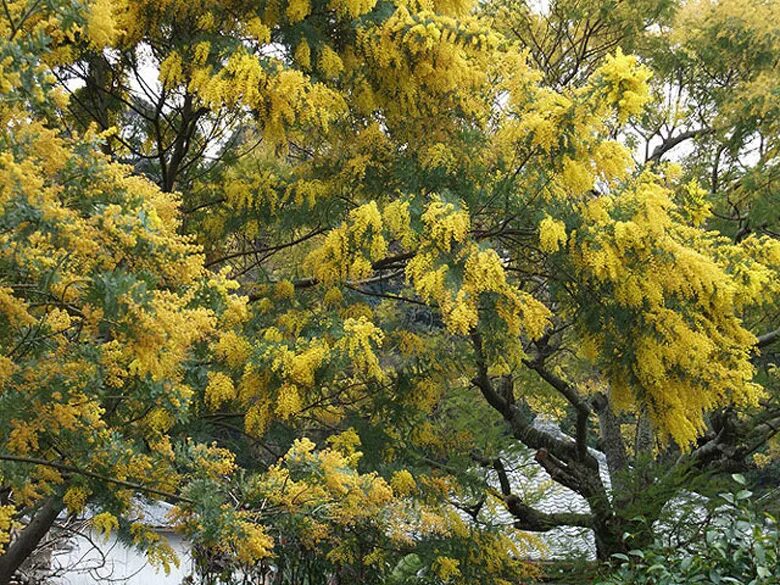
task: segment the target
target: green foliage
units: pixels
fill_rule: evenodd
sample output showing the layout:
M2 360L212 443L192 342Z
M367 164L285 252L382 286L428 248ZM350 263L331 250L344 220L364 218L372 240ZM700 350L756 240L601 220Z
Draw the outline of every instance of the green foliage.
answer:
M614 554L613 559L620 564L614 572L602 585L685 585L692 584L713 585L774 585L780 582L780 532L775 518L757 511L751 500L752 492L746 489L743 476L734 475L737 486L732 492L721 493L711 505L712 520L694 527L696 538L683 547L669 547L658 541L646 549Z

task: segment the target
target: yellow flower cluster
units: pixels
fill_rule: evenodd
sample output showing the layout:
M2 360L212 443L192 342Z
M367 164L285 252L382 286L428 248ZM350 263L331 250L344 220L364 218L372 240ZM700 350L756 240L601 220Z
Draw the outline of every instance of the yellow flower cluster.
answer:
M179 567L180 561L166 538L156 531L150 526L141 522L135 522L130 525L130 532L133 543L139 546L145 551L148 562L153 566L157 567L161 567L166 575L170 573L172 567Z
M210 371L208 374L208 383L205 389L205 400L211 409L216 409L225 403L235 399L236 393L233 383L230 377L223 373Z
M453 205L434 199L422 216L426 227L425 238L417 253L409 262L406 268L406 277L417 293L425 302L434 303L440 308L447 329L454 334L467 335L479 322L478 312L480 296L484 293L497 293L496 309L512 335L517 335L523 330L533 337L541 335L547 323L549 312L541 303L528 294L515 288L507 281L505 269L498 254L492 249L481 250L476 244L467 242L470 223L468 215L465 211L456 211ZM448 281L448 276L455 267L463 271L462 282L456 290ZM450 258L445 253L455 254L455 263Z
M447 582L462 575L459 568L460 563L458 560L444 556L439 556L434 563L434 571L441 581Z
M457 89L481 87L487 80L486 73L493 49L499 40L475 18L463 16L458 19L428 10L414 12L401 5L381 26L358 29L354 66L366 75L368 84L363 90L371 96L367 101L378 102L392 124L401 127L416 139L424 139L413 121L426 114L451 112L458 108L471 114L485 114L485 104L473 99L473 95Z
M566 157L564 157L562 169L560 176L560 181L564 190L574 196L578 196L588 192L593 188L595 177L593 172L588 162L583 162Z
M348 16L352 18L356 18L371 11L377 3L377 0L329 0L328 4L328 8L341 15Z
M90 7L87 22L87 34L92 45L99 50L111 45L115 40L118 34L117 25L114 19L111 0L94 0Z
M411 227L411 218L409 210L409 202L399 198L392 201L385 206L382 215L385 227L391 236L400 242L403 247L410 250L414 245L416 241L416 234Z
M251 346L248 340L234 331L226 331L220 335L219 339L214 347L214 351L215 355L226 363L230 368L237 369L241 368L248 361L251 350Z
M296 440L285 456L264 475L257 487L257 491L268 499L269 503L297 513L307 510L318 509L318 517L336 526L354 526L357 522L381 517L393 500L393 492L385 480L373 473L364 475L357 472L354 467L361 453L355 451L354 441L335 441L333 447L317 450L313 442L306 438ZM321 523L316 532L319 540L328 538L327 526Z
M120 527L117 518L113 515L107 512L103 512L93 516L90 522L93 527L100 533L101 533L104 539L108 539L112 532L116 531Z
M376 202L372 201L352 210L349 215L349 220L327 234L320 246L314 249L307 257L306 264L324 285L331 286L349 279L357 280L369 277L373 272L372 262L384 258L387 253L387 242L383 234L383 219Z
M503 135L496 137L499 144L516 141L526 136L530 136L531 144L545 152L550 152L558 145L561 138L560 130L573 105L572 101L566 96L545 88L539 90L530 107L523 107L523 115L517 120L511 120L502 130Z
M235 535L231 534L230 539L226 541L235 545L237 558L241 561L248 564L255 563L260 560L271 556L274 543L273 538L266 533L263 527L248 521L240 521L238 525L239 530L239 534Z
M553 253L559 250L561 245L565 245L567 238L565 224L548 216L541 221L539 228L539 237L540 247L544 252Z
M67 489L63 497L63 502L71 514L76 514L81 512L85 506L90 493L86 488L78 486L73 486Z
M337 53L330 46L324 46L319 49L319 56L317 62L317 68L326 78L337 79L344 69L344 63Z
M455 205L435 197L422 215L422 219L427 229L428 237L445 252L449 252L454 244L462 243L466 240L470 227L470 220L467 209L456 210Z
M301 21L307 16L308 16L311 10L311 5L309 0L289 0L286 7L285 13L289 22L293 23Z
M261 113L263 135L274 144L283 144L288 130L295 125L307 126L326 131L331 123L345 112L345 104L341 95L320 84L313 83L299 71L283 68L280 63L275 72L269 72L258 57L248 52L236 51L229 57L222 68L215 72L208 66L196 67L186 76L186 71L181 71L178 62L174 61L165 68L165 79L179 83L187 82L189 89L196 94L207 104L216 109L222 106L234 107L244 105ZM308 9L308 2L304 0L295 0L290 6L295 8L293 16L302 18ZM335 61L330 57L325 63L332 69ZM177 58L170 56L165 60Z
M752 383L753 369L749 352L755 338L743 327L738 314L740 294L738 283L708 251L713 235L674 221L675 208L671 194L646 174L619 194L601 196L610 201L599 204L593 201L582 205L585 222L577 231L578 242L568 247L575 267L600 296L633 316L630 321L601 321L600 330L586 333L595 355L617 357L605 365L615 402L624 409L640 401L647 405L659 429L669 433L679 445L689 445L703 429L703 414L726 401L754 405L761 391Z
M374 324L365 317L346 319L344 323L344 335L337 343L337 347L346 353L350 358L357 375L378 381L386 380L386 375L381 366L373 347L381 348L384 338L384 333Z
M412 475L409 471L404 469L394 473L390 481L390 485L396 495L401 496L406 496L414 493L417 488L417 485Z
M14 522L15 508L9 505L0 506L0 555L4 551L5 545L10 542L11 535L11 531L15 524Z
M604 63L595 71L595 77L604 84L605 98L608 104L614 105L617 109L619 121L624 122L628 117L639 114L650 99L648 82L651 76L651 71L646 67L639 64L637 58L632 55L624 55L619 47L614 55L608 55Z

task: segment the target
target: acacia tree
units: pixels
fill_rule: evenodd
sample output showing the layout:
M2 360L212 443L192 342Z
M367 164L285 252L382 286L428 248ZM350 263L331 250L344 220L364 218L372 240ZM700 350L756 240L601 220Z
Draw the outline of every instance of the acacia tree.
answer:
M91 359L114 347L130 380L98 370L99 385L122 389L123 418L96 423L135 439L133 454L149 451L145 410L155 399L165 403L156 432L219 442L212 465L196 455L170 465L194 480L166 487L179 502L179 518L195 539L216 552L230 527L240 527L228 547L245 564L274 552L282 565L286 548L260 525L296 527L311 546L331 538L326 570L367 576L355 567L390 568L394 554L427 547L430 570L440 579L506 579L514 572L510 542L483 528L485 501L506 507L520 529L541 530L568 523L595 529L600 557L622 549L634 493L619 481L629 462L620 424L635 421L637 452L683 450L682 460L706 462L741 435L725 424L699 446L712 410L753 407L767 422L751 427L761 441L772 432L773 409L758 406L764 395L754 376L755 346L772 343L774 336L757 338L752 322L776 302L778 244L764 235L728 239L709 225L700 187L690 181L708 168L689 164L684 173L660 162L673 146L693 137L732 140L732 129L673 132L639 165L632 159L630 133L645 130L662 115L649 67L619 49L620 45L650 56L657 27L664 33L674 6L664 3L555 2L543 17L524 5L489 5L478 15L470 2L308 1L96 1L87 5L19 1L5 3L3 55L26 57L4 61L4 94L25 104L47 102L31 111L37 125L96 165L85 177L120 176L134 187L114 207L93 205L91 194L117 191L113 185L67 192L61 166L36 162L59 152L46 146L10 159L16 166L26 157L60 205L88 205L75 215L94 226L98 262L65 269L104 284L103 272L143 272L143 295L165 298L165 314L146 322L134 312L121 313L139 335L166 329L161 338L146 342L140 359L131 334L119 335L111 311L74 307L100 324L62 341L83 347ZM553 479L587 498L590 514L543 514L514 494L506 481L471 506L471 526L450 511L450 499L462 506L474 483L461 472L465 460L488 461L504 480L493 442L497 424L514 440L531 447ZM312 527L310 514L296 515L282 458L327 470L356 449L352 438L335 454L314 455L297 437L351 437L355 428L367 450L342 481L367 487L341 508L333 482L325 489L311 477L301 485L334 511ZM659 89L685 71L698 83L712 55L696 56L694 44L653 64ZM28 309L27 288L10 287L8 307L21 307L31 316L9 328L8 352L22 339L60 339L35 325L50 309ZM572 441L538 429L529 414L553 395L572 413ZM53 459L74 456L38 441L35 458L99 479L108 494L121 473ZM14 496L32 479L10 431L2 437ZM71 404L49 383L10 386L38 400L25 410L44 413L39 404ZM349 531L360 507L375 511L389 514L368 543ZM5 206L12 241L26 254L53 255L24 240L28 225ZM732 111L707 84L683 94L703 111ZM589 447L598 435L607 453L614 489L607 491ZM421 506L399 519L380 475ZM134 301L135 280L119 280L93 302ZM161 230L182 257L147 265L165 251L164 243L138 244ZM29 274L12 253L2 283L28 285ZM176 344L160 371L141 366L158 355L169 339ZM100 239L125 221L120 253ZM68 100L40 100L40 87L70 94ZM82 238L57 242L69 262ZM48 341L38 359L65 365ZM1 410L11 426L24 422L9 405ZM49 371L9 356L9 367ZM402 536L417 531L431 539L403 544ZM170 190L180 193L183 221L174 210ZM157 201L167 202L168 213L143 211ZM232 501L230 518L208 513ZM99 143L81 138L94 127L103 132ZM163 491L140 477L135 489ZM16 144L17 131L9 116L8 143ZM24 404L5 389L2 398L15 407ZM61 295L78 287L53 292L58 303L75 304ZM105 212L127 218L102 225ZM74 436L86 442L90 432L76 426ZM482 414L462 424L463 409ZM753 110L734 120L756 120ZM177 396L183 383L192 396ZM139 387L137 401L124 396Z
M190 228L212 253L257 242L258 219L242 217L242 186L218 187L242 171L238 163L263 140L263 154L281 169L292 138L331 131L329 121L347 115L341 94L267 54L270 30L255 14L259 7L214 4L219 23L184 5L6 2L3 17L3 284L2 495L0 579L7 583L63 511L76 515L91 505L93 527L107 533L118 530L163 565L174 561L166 544L137 517L136 496L177 502L177 523L204 552L206 565L221 556L249 571L275 550L317 546L321 553L318 580L354 564L364 579L392 568L393 554L428 549L428 569L444 580L455 573L497 579L516 574L517 562L504 553L514 545L489 527L469 527L446 505L447 481L430 479L428 499L403 503L394 498L416 493L418 483L398 469L384 477L354 470L360 455L350 432L329 437L332 447L313 455L311 443L296 441L282 461L283 450L247 468L254 474L244 480L227 448L197 442L201 437L233 447L237 434L257 448L271 412L283 422L306 411L331 430L339 417L327 411L338 398L303 407L294 384L314 386L314 372L327 357L335 391L390 383L371 351L383 334L358 311L354 316L334 314L324 325L329 337L297 353L287 350L259 295L255 313L247 309L247 296L231 294L239 284L207 269L201 249L181 227L177 196L166 193L177 186L196 210L211 208L196 201L218 189L231 196L232 226L208 211L195 217ZM151 90L141 74L130 88L124 82L146 54L157 61L162 84ZM304 175L288 193L299 204L313 202L324 185ZM194 47L178 26L210 38L198 46L200 70L184 67L180 56ZM254 346L267 351L282 385L248 361ZM414 19L401 8L372 24L374 34ZM212 411L233 400L241 406L244 431ZM233 138L225 142L219 133L223 114L254 124L251 132L226 124ZM343 67L338 56L322 47L318 67ZM486 41L449 18L447 25L477 45ZM350 140L350 132L333 128L331 147ZM363 8L351 6L334 8L335 15L355 17ZM281 222L275 237L286 239L299 228ZM284 335L301 327L292 311L285 321ZM469 555L474 565L459 570L453 556ZM298 22L308 7L289 8L289 21ZM293 285L278 286L282 310ZM210 42L227 44L207 62ZM129 93L161 92L154 103ZM284 571L284 558L277 557L280 578L297 579ZM166 42L172 22L178 46ZM453 59L463 40L452 38ZM283 539L270 536L274 526L283 531ZM84 70L83 86L73 76ZM289 248L284 242L266 251ZM208 244L217 231L222 240Z
M65 103L47 64L53 34L69 26L90 28L90 18L76 5L44 6L19 4L8 8L3 26L2 127L0 262L2 308L0 312L0 443L0 526L4 551L0 558L0 582L7 584L65 509L79 514L90 501L98 509L92 520L94 527L107 533L120 528L132 542L145 549L150 558L166 566L172 561L172 551L136 512L133 499L139 494L155 499L188 500L181 487L195 481L219 481L231 464L231 454L215 447L190 442L174 449L191 404L193 364L208 358L208 343L218 329L232 330L246 315L245 301L230 294L232 284L222 276L207 273L197 246L179 230L178 197L161 192L154 184L110 160L99 147L103 139L93 131L70 135L51 125L50 115ZM249 520L239 532L248 538L261 529Z
M621 388L604 375L615 363L594 370L571 358L570 350L582 341L568 330L544 339L535 363L555 364L557 375L542 375L562 400L572 403L563 421L582 448L589 417L597 420L595 444L605 451L613 488L612 505L615 513L624 518L640 513L652 522L683 483L690 485L696 474L740 470L770 461L765 454L774 452L779 411L775 375L777 328L777 238L773 183L775 129L774 114L765 101L776 81L773 66L777 52L776 4L734 2L634 3L573 1L553 2L543 10L523 2L491 2L483 9L496 27L525 47L536 66L542 71L544 85L577 92L614 47L623 46L637 52L654 73L649 86L653 99L622 133L622 139L633 148L637 172L664 173L682 223L710 230L715 255L732 257L724 266L727 275L745 290L737 294L735 307L744 327L755 336L752 360L765 391L758 407L730 403L707 409L706 429L701 429L696 443L688 452L678 436L673 442L664 441L665 430L645 405L625 408ZM648 348L631 373L640 380L651 371L661 372L670 366L668 354ZM663 391L689 401L689 384L676 388L674 376L666 375ZM632 241L638 236L635 224L616 224ZM691 356L703 346L692 336L684 342ZM672 269L695 289L683 262ZM676 316L662 315L662 327L674 331ZM563 517L538 529L578 521ZM714 294L721 285L693 294L700 298ZM651 535L634 525L630 532L643 534L640 543ZM653 272L659 269L656 258L645 258ZM708 331L708 343L721 344L716 335ZM623 314L623 326L630 327L635 319ZM594 518L587 515L578 522L591 526ZM616 355L624 355L624 347L615 346ZM564 325L576 325L576 319L568 319ZM564 477L563 484L572 487L572 481ZM696 237L689 232L687 244Z

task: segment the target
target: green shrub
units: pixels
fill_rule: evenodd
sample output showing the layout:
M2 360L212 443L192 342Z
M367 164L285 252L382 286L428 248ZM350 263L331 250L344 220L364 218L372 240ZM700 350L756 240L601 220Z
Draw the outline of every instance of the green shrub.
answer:
M768 514L759 513L751 501L752 493L745 488L745 479L735 474L734 479L740 485L733 492L720 494L709 520L702 526L698 537L681 547L671 547L658 540L644 550L633 550L626 554L612 555L618 565L601 585L699 585L780 585L780 534L775 518Z

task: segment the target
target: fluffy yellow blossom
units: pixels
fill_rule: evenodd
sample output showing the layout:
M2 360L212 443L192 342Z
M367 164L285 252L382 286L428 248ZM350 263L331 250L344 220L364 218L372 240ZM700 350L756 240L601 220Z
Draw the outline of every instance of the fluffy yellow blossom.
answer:
M541 221L539 228L539 234L540 248L544 251L550 253L556 252L560 249L561 245L565 245L567 238L565 224L548 216Z
M2 392L3 387L7 380L9 380L14 373L16 371L17 367L12 360L5 356L0 355L0 392Z
M228 327L232 327L246 322L249 318L249 311L247 306L248 298L244 296L230 295L226 301L226 307L224 312L221 316L221 323Z
M768 465L772 463L773 459L768 455L764 453L755 453L752 457L753 461L759 469L765 469Z
M293 298L295 291L294 284L288 280L284 280L277 283L274 288L274 293L277 298L284 300L288 300Z
M377 0L329 0L328 4L328 8L340 14L348 15L353 18L356 18L372 10L375 5Z
M437 143L426 150L423 154L421 160L422 165L428 169L433 169L440 168L450 171L455 167L456 161L451 149L442 143Z
M596 170L605 180L610 181L624 179L629 171L633 168L634 164L628 149L621 144L615 141L610 140L599 143L593 152L593 159Z
M456 210L454 205L437 198L430 203L421 217L426 226L430 238L446 251L450 251L454 243L462 243L466 237L470 228L470 220L466 209Z
M289 0L287 4L286 13L289 22L294 23L302 20L309 15L311 9L310 0Z
M564 189L571 195L578 196L589 191L593 188L595 178L592 171L585 162L565 157L561 174L561 182Z
M247 31L256 42L263 44L270 42L271 36L271 29L265 24L264 24L260 18L255 17L249 20L246 24Z
M240 537L235 539L231 537L228 542L236 542L237 556L243 563L255 563L260 560L268 557L272 555L274 542L273 538L266 533L263 527L256 524L245 521L241 521L239 524Z
M336 287L330 287L323 297L323 302L329 307L338 307L343 304L344 300L344 296L340 289Z
M21 455L26 455L38 448L39 444L39 437L41 430L41 425L40 421L35 421L29 422L16 419L12 419L11 426L6 445L9 450L13 453Z
M409 209L409 202L401 199L396 199L386 205L382 213L383 221L386 228L393 238L397 238L405 248L411 248L414 244L416 240L416 235L411 226L411 219Z
M460 563L458 560L444 556L440 556L435 560L433 568L435 573L441 580L446 582L458 577L461 575L459 567Z
M27 311L26 303L22 300L17 298L13 295L13 290L7 287L0 287L0 313L7 321L13 327L32 324L36 321Z
M327 234L321 245L312 251L306 259L306 264L323 284L332 285L347 279L357 280L369 277L373 272L372 262L383 258L387 253L387 242L384 237L382 216L374 200L352 210L349 214L349 220Z
M617 107L619 120L623 122L630 116L639 114L650 99L648 83L652 72L646 67L639 64L637 58L632 55L624 55L622 50L618 48L615 54L607 56L605 62L597 69L595 76L604 82L607 101Z
M228 331L221 335L214 349L217 356L224 361L230 368L238 368L246 363L249 357L251 350L251 345L245 338L232 331Z
M336 435L329 437L327 441L331 448L345 455L350 457L356 453L361 444L360 438L354 428L350 427L350 428Z
M307 71L311 69L311 49L306 40L301 40L296 47L294 53L294 57L297 64L303 69Z
M160 65L158 76L161 83L165 88L170 88L174 87L183 81L183 64L180 54L174 51L170 53Z
M5 545L9 543L11 537L10 533L14 525L14 520L15 510L13 506L8 505L0 506L0 554L4 551Z
M401 496L406 496L412 494L417 488L416 482L411 474L408 470L401 470L394 473L391 479L390 484L395 494Z
M318 70L327 77L333 79L338 78L344 68L343 62L336 52L330 46L324 46L319 49L319 56L317 62Z
M147 560L152 566L161 567L166 575L170 573L173 566L178 567L180 562L173 549L170 545L166 538L157 532L150 526L141 522L135 522L130 525L130 533L134 544L142 546L145 551Z
M208 372L208 383L205 390L205 399L210 408L217 409L223 404L234 399L236 395L235 387L230 377L223 373L219 372Z
M244 423L246 431L252 436L258 437L262 437L267 429L271 419L271 414L269 406L266 402L259 402L248 409L245 418Z
M84 508L90 493L86 488L78 486L73 486L68 488L63 496L63 502L70 513L75 514L80 513Z
M302 407L302 402L299 390L297 386L289 383L285 383L281 387L278 392L275 411L281 420L286 420L299 412Z
M337 346L345 351L351 360L357 373L366 377L381 381L385 379L385 374L380 365L379 360L374 351L374 347L381 347L384 339L384 333L374 324L362 316L356 319L350 317L344 321L344 337L338 341Z
M112 532L116 531L120 527L117 518L113 515L107 512L104 512L94 515L90 521L93 527L100 533L101 533L104 539L108 539Z
M101 49L112 44L119 32L116 25L112 10L112 4L111 0L94 0L90 6L86 30L91 43L96 49Z

